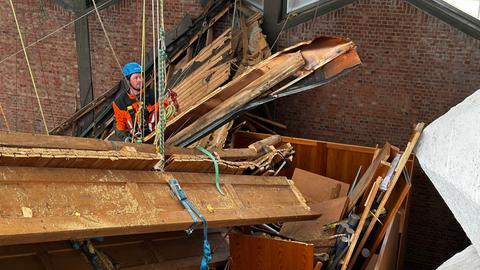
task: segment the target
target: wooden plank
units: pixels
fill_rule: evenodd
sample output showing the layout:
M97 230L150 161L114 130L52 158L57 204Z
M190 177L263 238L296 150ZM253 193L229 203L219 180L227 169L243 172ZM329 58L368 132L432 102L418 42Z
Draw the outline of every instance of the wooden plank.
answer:
M310 204L312 212L322 215L315 220L309 221L285 222L282 226L280 233L283 236L291 238L300 241L312 243L316 246L329 246L331 242L329 238L332 234L331 231L325 231L322 226L328 224L342 220L343 211L346 205L347 197L345 196L339 198L318 203Z
M173 178L178 179L190 199L205 216L209 222L209 227L218 227L309 219L316 216L310 211L291 181L283 177L262 177L221 175L222 185L227 192L224 197L216 190L213 174L180 173L162 173L143 171L128 171L106 170L15 167L0 167L0 189L3 194L0 198L0 209L2 209L2 221L0 225L0 245L91 237L182 230L186 229L192 222L191 217L172 194L166 181ZM25 217L22 211L22 206L30 209L32 217Z
M108 169L139 170L152 170L157 163L162 159L159 154L153 153L137 152L135 148L131 147L124 147L119 151L100 151L86 150L64 149L36 148L4 147L0 147L0 166L17 166L40 167L75 168Z
M249 270L253 269L260 270L282 269L313 270L313 245L304 243L280 240L268 238L237 234L230 234L231 270Z
M422 131L423 131L424 123L418 123L415 127L408 143L399 161L395 170L394 175L389 184L388 188L378 206L377 209L382 209L385 207L388 200L393 191L398 189L395 188L398 180L399 180L400 176L403 172L403 170L411 156L411 155L416 144L417 143ZM368 236L377 222L371 222L367 228L364 233ZM408 190L406 190L405 193L408 193Z
M100 151L119 150L126 146L133 147L139 152L156 153L155 147L152 145L117 142L98 140L98 139L63 136L36 134L16 132L4 132L0 131L0 146L9 147L36 148L63 149L90 150Z
M349 195L349 204L346 212L350 212L357 203L360 198L364 195L364 193L374 180L376 179L372 177L379 176L385 176L383 175L378 175L377 170L381 167L381 161L386 162L390 155L390 144L386 143L379 154L376 157L368 168L353 188Z
M364 206L364 210L361 216L355 232L352 236L352 238L346 254L344 260L341 270L351 269L352 269L353 263L349 264L351 259L358 240L363 229L363 227L367 219L376 196L381 182L383 180L382 177L378 177L373 186L368 196L368 198Z
M399 237L400 223L400 217L398 213L396 213L393 222L389 225L381 248L379 254L378 259L375 265L375 270L381 270L386 269L397 270L397 260L399 241L400 235Z
M385 209L388 211L385 217L381 218L382 224L375 223L371 230L367 229L365 232L365 235L360 244L359 247L363 248L364 246L373 252L376 252L383 240L387 230L390 225L393 221L402 205L403 205L406 199L411 188L411 182L406 180L402 177L396 184L391 193L388 199L385 204ZM365 268L370 258L367 258L363 264L363 268Z
M346 196L350 185L327 177L316 174L300 169L296 168L293 175L292 179L295 185L300 191L305 198L308 204L318 203L329 200L336 199L336 198Z

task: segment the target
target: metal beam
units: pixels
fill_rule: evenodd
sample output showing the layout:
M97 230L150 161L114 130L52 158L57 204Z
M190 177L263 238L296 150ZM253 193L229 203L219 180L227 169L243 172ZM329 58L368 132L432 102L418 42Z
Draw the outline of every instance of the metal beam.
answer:
M280 1L276 0L264 0L264 20L263 29L267 36L269 43L272 44L282 29L286 29L313 19L315 16L318 17L349 4L355 2L355 0L330 0L324 1L307 9L300 10L298 13L294 12L287 16L286 9L287 0ZM467 34L477 39L480 39L480 21L455 7L442 0L408 0L406 1L447 23Z
M89 36L88 17L83 17L75 22L75 36L77 57L78 69L80 100L80 109L93 101L93 88L91 72L91 62L90 51ZM89 112L78 124L77 129L77 134L92 122L94 117L93 112ZM75 10L85 10L87 6L86 1L73 1L73 3ZM79 11L74 13L78 15Z
M357 0L333 0L323 1L307 9L302 10L298 12L292 12L289 17L286 11L287 0L280 1L276 0L264 0L264 18L263 29L267 36L267 38L270 44L274 42L281 31L295 26L313 19L314 17L318 17L332 11L343 7L348 4L355 2Z
M72 4L72 1L70 0L54 0L53 2L65 9L69 11L75 11L74 4L75 6L75 2L79 2L79 0L75 1L74 0Z
M434 16L456 28L465 33L477 39L480 39L480 20L477 19L458 9L442 0L408 0L406 1Z
M65 9L76 13L76 17L82 16L94 10L94 7L91 5L87 5L87 3L91 3L91 0L53 0L53 2ZM100 11L101 10L110 6L118 2L120 0L96 0L97 7Z

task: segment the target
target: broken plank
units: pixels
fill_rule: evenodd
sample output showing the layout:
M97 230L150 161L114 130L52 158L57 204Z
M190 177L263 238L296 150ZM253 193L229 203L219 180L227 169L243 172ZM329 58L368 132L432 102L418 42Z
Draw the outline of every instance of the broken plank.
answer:
M320 215L320 217L315 220L291 222L285 222L282 226L280 233L281 235L298 241L302 241L312 243L316 246L320 246L322 247L331 245L329 237L332 235L331 231L324 230L323 226L341 220L347 200L346 196L335 199L321 202L322 203L315 203L310 205L312 211Z

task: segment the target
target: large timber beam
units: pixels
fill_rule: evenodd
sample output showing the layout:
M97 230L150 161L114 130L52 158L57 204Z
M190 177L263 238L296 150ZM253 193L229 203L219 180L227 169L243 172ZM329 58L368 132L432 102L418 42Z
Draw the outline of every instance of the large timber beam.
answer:
M0 245L41 242L117 235L186 230L192 223L192 218L170 190L167 180L177 179L191 201L208 220L209 227L223 227L311 219L319 216L311 213L304 200L291 181L284 177L270 177L231 175L222 175L220 179L225 195L221 195L216 188L213 174L185 173L164 173L144 171L127 171L84 169L9 167L0 166L0 189L3 193L0 197L0 207L2 215L0 226Z

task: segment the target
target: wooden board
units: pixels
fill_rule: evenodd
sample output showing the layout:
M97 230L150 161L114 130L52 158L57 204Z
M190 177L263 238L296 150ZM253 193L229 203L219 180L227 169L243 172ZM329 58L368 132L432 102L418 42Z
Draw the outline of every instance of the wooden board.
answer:
M312 204L334 199L341 197L346 196L350 185L327 177L316 174L300 169L296 168L293 175L292 179L299 190L307 201L307 204Z
M376 209L381 209L388 206L386 206L389 201L390 205L394 205L391 210L396 209L395 211L397 211L407 194L410 188L410 183L408 179L404 185L399 184L397 187L397 182L400 183L399 180L400 179L404 169L408 163L414 148L423 130L424 123L418 123L415 127L404 151L395 169L393 178L392 178L388 187L382 199ZM373 229L377 222L371 222L366 229L364 233L367 237ZM392 222L395 212L389 214L385 222ZM376 239L377 247L383 237L385 231L383 229L381 233L380 231L381 237ZM365 267L368 263L368 257L364 265ZM360 244L368 239L366 237ZM393 201L389 198L393 195ZM389 226L389 223L384 225Z
M318 219L310 221L286 222L283 224L280 232L281 235L297 240L315 244L317 246L329 246L331 241L327 238L332 235L331 231L325 231L322 226L324 225L342 220L343 211L346 205L347 197L345 196L339 198L310 205L312 211L321 215Z
M353 263L355 262L350 263L353 253L355 249L361 233L365 224L376 196L381 182L383 180L382 177L378 177L374 183L373 186L368 195L368 198L364 206L364 210L361 216L358 224L353 235L350 243L348 247L348 250L345 256L343 265L340 270L353 269Z
M126 146L135 148L137 152L156 153L157 151L153 145L128 143L101 140L97 139L75 137L38 134L15 132L6 132L0 131L0 146L3 147L37 148L60 149L92 150L93 151L110 151L112 150L117 151Z
M366 171L358 181L349 194L349 204L347 208L347 212L350 212L364 194L367 189L372 186L373 181L379 176L384 177L384 174L388 171L384 168L382 168L382 162L386 162L390 156L390 152L391 144L386 143L382 149L372 162Z
M93 241L95 248L110 257L112 261L119 265L120 269L162 269L185 269L198 268L203 255L203 232L196 232L189 237L183 232L163 233L111 237L107 237L102 241ZM63 270L89 270L93 269L89 261L84 258L81 252L73 249L69 241L61 241L46 243L16 245L10 246L0 246L0 269L8 270L13 269L23 269L27 270L38 269ZM221 232L213 232L207 235L213 252L210 266L225 261L229 255L229 246Z
M376 252L383 240L385 235L388 228L391 224L396 216L400 208L404 203L412 186L410 181L407 180L402 177L397 182L384 206L387 211L387 215L381 218L382 224L375 222L371 229L368 227L362 240L359 245L360 248L366 247L373 252ZM363 264L363 269L367 266L369 258L367 258ZM359 255L355 254L357 256Z
M34 148L4 147L0 147L0 166L17 166L40 167L71 168L109 169L130 170L152 170L154 167L162 158L160 154L154 153L137 152L134 147L126 146L117 151L112 150L106 151L80 150L68 149Z
M15 167L0 167L0 212L2 219L0 226L0 245L61 240L66 239L183 230L190 226L193 220L170 190L167 181L174 178L178 180L191 200L207 219L210 227L217 227L310 219L319 216L310 212L302 197L291 181L283 177L262 177L221 175L221 184L226 196L221 195L215 187L213 174L182 173L162 173L143 171L131 171L78 169Z
M398 250L400 237L399 233L400 227L400 217L398 213L396 213L392 223L388 227L384 240L379 253L378 259L375 266L375 270L384 270L382 269L396 270L397 268Z
M284 269L309 270L313 270L313 245L304 243L280 240L268 238L237 234L230 234L230 244L231 266L231 270L261 270Z

